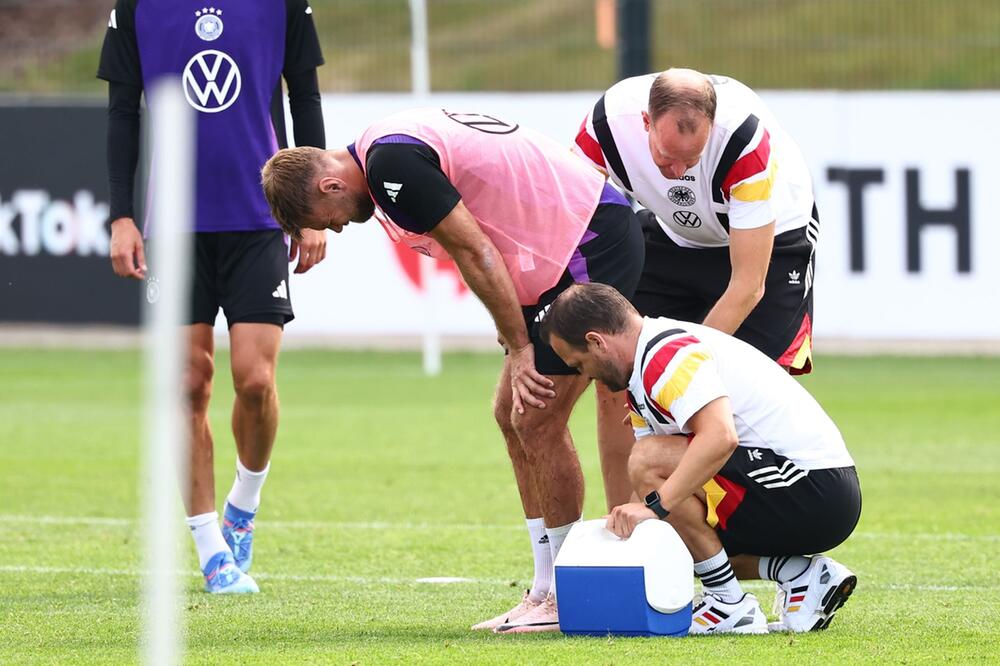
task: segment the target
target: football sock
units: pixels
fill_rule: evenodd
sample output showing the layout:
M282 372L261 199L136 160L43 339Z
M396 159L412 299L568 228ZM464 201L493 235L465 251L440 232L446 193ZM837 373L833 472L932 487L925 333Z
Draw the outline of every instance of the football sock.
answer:
M583 518L581 518L566 525L550 528L545 526L545 532L549 542L549 546L551 554L553 564L565 540L567 535L573 526ZM551 593L555 596L555 586L551 585ZM552 576L554 577L554 568Z
M565 540L567 535L571 529L580 519L566 525L555 527L545 527L545 532L548 537L552 560L554 562Z
M197 549L200 566L203 570L209 560L217 553L230 550L224 539L218 520L218 512L213 512L187 517L186 522L190 529Z
M741 600L744 595L742 588L734 573L725 550L723 549L714 556L706 560L694 564L694 572L700 579L705 590L720 598L724 603L735 603Z
M774 581L780 584L789 582L806 571L811 562L810 558L802 556L762 556L759 561L759 574L761 579Z
M526 522L531 540L534 562L534 576L529 596L532 601L541 602L548 594L552 585L553 571L553 560L548 537L545 530L543 518L528 518Z
M238 457L236 463L237 470L235 479L227 500L231 504L238 509L251 513L256 513L260 502L261 489L269 472L270 463L262 470L258 472L251 471L244 466Z

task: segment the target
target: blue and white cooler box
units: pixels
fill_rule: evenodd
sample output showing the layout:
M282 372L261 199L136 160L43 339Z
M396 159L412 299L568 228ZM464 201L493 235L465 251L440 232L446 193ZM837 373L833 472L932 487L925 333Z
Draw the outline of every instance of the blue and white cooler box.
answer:
M650 519L639 524L629 539L623 541L607 530L604 518L577 523L570 531L555 562L556 593L558 597L560 629L568 635L685 636L691 624L694 591L693 560L682 540L667 522Z

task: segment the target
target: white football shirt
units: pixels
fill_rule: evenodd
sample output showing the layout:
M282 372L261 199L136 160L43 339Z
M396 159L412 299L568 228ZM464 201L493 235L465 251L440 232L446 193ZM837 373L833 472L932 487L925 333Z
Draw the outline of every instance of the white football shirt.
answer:
M741 447L768 449L791 460L798 468L805 470L854 466L854 462L837 427L813 397L778 365L750 345L710 327L667 318L645 318L637 346L635 364L628 388L632 423L637 438L657 434L691 434L687 421L703 407L720 396L729 398Z

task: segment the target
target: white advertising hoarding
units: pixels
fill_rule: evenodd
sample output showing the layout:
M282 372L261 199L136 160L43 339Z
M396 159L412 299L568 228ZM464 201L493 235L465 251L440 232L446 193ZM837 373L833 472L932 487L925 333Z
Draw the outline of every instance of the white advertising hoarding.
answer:
M818 338L1000 340L1000 257L1000 214L989 205L1000 180L1000 166L994 156L1000 142L994 119L1000 116L1000 92L936 93L765 92L762 96L803 151L814 177L821 221L816 278L815 329ZM374 221L361 225L349 225L341 235L329 234L328 259L305 275L293 277L292 294L297 318L287 329L288 335L356 336L419 336L431 315L443 335L495 335L489 315L463 285L452 265L440 264L431 273L439 297L429 313L427 271L421 272L417 254L392 243ZM600 94L587 92L554 94L434 94L422 104L501 115L544 132L569 145L584 115ZM328 95L323 98L328 147L350 144L368 122L416 104L410 95L371 94L367 95Z

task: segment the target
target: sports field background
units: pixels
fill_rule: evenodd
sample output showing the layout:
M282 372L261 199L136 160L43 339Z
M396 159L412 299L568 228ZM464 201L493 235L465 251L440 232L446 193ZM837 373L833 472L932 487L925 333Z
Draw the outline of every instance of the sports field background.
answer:
M760 89L993 89L1000 85L1000 3L992 0L651 0L652 70L681 65L729 75ZM596 9L602 0L427 0L432 87L439 91L509 90L514 91L602 90L617 79L615 50L596 41ZM0 4L0 90L39 94L106 94L106 86L95 78L96 64L113 0L12 0ZM410 18L407 0L310 0L328 65L319 69L322 92L410 91Z
M447 354L442 377L424 377L416 354L285 351L278 371L283 420L260 515L254 570L263 592L255 597L221 598L201 594L193 548L185 542L188 663L599 663L994 663L1000 651L1000 586L996 579L996 552L1000 542L1000 358L856 358L820 356L815 374L803 380L841 427L858 464L865 508L856 534L834 554L859 574L859 589L826 633L689 639L568 638L557 635L519 637L472 634L467 626L514 604L531 576L530 554L507 457L491 415L489 400L500 358L494 354ZM4 349L0 351L0 663L125 663L137 656L139 537L136 503L140 416L140 358L137 352ZM235 457L227 418L232 391L223 353L212 408L220 492L228 490ZM586 516L602 515L592 403L588 393L572 421L589 486ZM445 585L414 582L421 577L461 576L473 581ZM772 588L753 584L767 610Z

